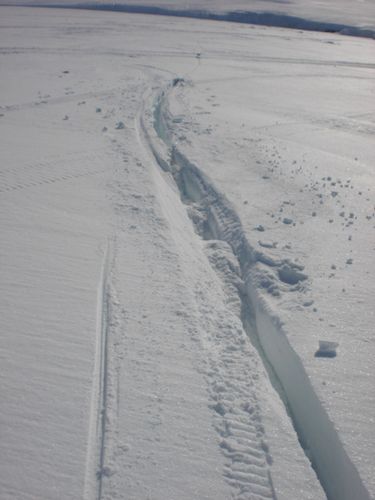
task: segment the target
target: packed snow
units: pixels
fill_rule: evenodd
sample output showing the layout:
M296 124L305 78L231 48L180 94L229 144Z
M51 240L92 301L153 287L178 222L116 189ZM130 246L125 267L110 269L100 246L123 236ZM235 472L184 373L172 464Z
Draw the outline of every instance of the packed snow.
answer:
M1 318L0 498L6 500L105 499L152 500L192 499L367 500L375 497L374 456L375 441L374 242L374 41L366 38L201 19L83 10L10 7L0 7L0 122ZM353 15L353 3L334 3L319 11L317 2L258 2L251 7L310 19L372 29L371 2L360 3L364 10ZM223 4L206 4L212 12L224 12ZM168 1L143 5L172 7ZM230 10L246 9L240 0Z

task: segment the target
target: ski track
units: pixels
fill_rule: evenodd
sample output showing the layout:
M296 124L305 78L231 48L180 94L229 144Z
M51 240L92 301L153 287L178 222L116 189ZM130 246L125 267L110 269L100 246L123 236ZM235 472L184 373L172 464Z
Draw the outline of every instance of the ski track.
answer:
M106 429L107 407L108 349L108 340L109 296L109 283L111 252L109 240L103 254L103 260L102 267L98 284L97 299L96 342L96 349L94 369L90 410L89 428L84 489L84 500L100 500L102 496L102 477L105 472L104 461L105 463L105 435Z
M334 428L320 402L306 374L302 363L289 344L278 320L263 302L257 291L260 281L267 276L267 272L260 270L258 263L277 271L279 280L296 289L308 277L301 272L302 268L288 261L276 262L265 255L252 249L245 236L239 218L226 198L215 189L211 181L179 151L170 138L168 119L168 94L182 82L175 80L166 90L159 91L151 105L152 112L148 111L142 119L141 126L147 144L157 163L163 171L171 174L180 192L181 199L188 207L188 212L197 232L218 254L213 260L214 268L221 259L231 272L222 272L222 277L227 280L237 266L232 285L237 288L242 310L246 307L245 322L254 330L248 334L256 337L253 341L284 404L292 420L300 442L316 473L329 500L370 499L358 473L346 453ZM246 409L231 411L236 417L234 421L227 420L226 396L232 396L231 392L236 389L241 392L250 390L245 384L249 372L244 372L242 380L237 369L232 373L228 366L239 361L232 352L229 358L223 356L224 370L221 366L219 372L227 374L223 385L230 389L227 395L224 389L214 409L223 416L222 427L216 426L223 439L220 445L224 454L230 461L224 473L230 485L240 489L239 498L246 498L249 493L275 498L271 479L259 482L259 477L254 474L254 466L262 468L262 461L266 448L253 441L260 435L254 422L245 417ZM221 253L223 243L227 245L223 253L232 251L232 262Z

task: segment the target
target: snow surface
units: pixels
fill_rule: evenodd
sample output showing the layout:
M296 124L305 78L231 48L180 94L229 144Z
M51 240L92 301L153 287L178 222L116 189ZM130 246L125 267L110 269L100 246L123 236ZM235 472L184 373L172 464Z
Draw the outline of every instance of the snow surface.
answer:
M374 53L372 40L209 21L111 13L2 7L0 22L0 129L1 265L1 426L0 497L6 499L247 499L366 499L374 497L374 340L373 335L374 255ZM329 347L337 356L315 356Z

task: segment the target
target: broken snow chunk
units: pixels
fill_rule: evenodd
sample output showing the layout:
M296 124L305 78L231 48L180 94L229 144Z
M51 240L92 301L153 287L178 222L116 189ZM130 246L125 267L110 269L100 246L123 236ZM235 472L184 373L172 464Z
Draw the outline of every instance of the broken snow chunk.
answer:
M258 243L261 247L268 248L276 248L277 244L277 242L267 242L259 240Z
M306 307L310 307L312 304L313 306L314 300L308 300L304 302L303 301L303 306Z
M336 357L337 353L336 350L339 344L337 342L327 341L319 341L319 348L315 353L315 357L326 357L331 358Z
M307 275L301 272L294 267L293 267L289 265L283 265L278 271L278 273L280 280L287 284L294 285L301 281L305 280L309 277Z
M265 230L265 229L260 223L259 225L255 227L255 229L261 232L264 232Z
M282 222L287 225L289 225L293 223L293 220L289 218L283 218L283 221Z

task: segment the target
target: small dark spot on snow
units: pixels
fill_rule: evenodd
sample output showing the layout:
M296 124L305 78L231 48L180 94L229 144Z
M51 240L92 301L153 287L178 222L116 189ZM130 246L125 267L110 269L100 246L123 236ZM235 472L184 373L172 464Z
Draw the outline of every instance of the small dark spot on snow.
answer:
M173 79L172 83L173 87L175 87L180 84L184 84L184 79L182 78L176 78L174 79ZM214 97L216 96L212 96L210 97Z
M287 225L289 225L293 223L293 220L289 218L283 218L282 222Z

